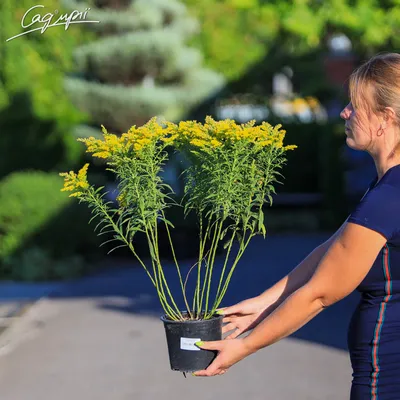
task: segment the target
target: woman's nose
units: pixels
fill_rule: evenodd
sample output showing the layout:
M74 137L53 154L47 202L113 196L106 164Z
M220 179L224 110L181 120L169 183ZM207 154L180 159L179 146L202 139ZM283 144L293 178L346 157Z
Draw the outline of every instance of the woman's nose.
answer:
M347 120L349 118L351 113L350 104L349 104L341 111L340 116L341 118Z

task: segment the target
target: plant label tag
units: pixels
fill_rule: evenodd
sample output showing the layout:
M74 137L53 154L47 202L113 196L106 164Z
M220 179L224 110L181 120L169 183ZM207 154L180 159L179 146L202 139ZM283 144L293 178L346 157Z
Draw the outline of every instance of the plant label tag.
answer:
M195 346L195 343L202 340L199 338L189 338L181 337L180 340L180 348L183 350L198 351L202 350L199 347Z

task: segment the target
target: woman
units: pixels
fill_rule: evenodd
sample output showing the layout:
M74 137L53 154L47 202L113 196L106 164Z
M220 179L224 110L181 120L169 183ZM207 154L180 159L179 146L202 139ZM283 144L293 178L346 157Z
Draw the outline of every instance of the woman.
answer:
M350 78L350 102L340 114L345 121L346 143L350 148L368 152L374 159L377 175L358 205L338 231L326 242L318 247L289 274L274 286L259 296L221 310L225 316L223 332L233 331L226 340L211 342L201 342L197 345L203 349L218 350L218 356L206 370L195 372L195 376L210 376L224 373L235 363L262 348L268 346L293 333L329 306L339 301L356 289L361 292L361 300L354 314L349 328L348 343L354 373L350 400L375 399L383 400L400 398L400 55L391 53L376 56L356 70ZM236 337L253 328L252 332L243 338Z

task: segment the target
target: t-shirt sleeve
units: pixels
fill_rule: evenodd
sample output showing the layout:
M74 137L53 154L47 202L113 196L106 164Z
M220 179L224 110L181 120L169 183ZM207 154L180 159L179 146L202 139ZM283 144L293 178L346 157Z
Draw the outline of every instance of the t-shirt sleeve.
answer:
M353 212L349 216L348 221L368 228L378 232L384 236L388 240L400 234L400 189L396 187L386 184L381 184L373 189L365 195Z

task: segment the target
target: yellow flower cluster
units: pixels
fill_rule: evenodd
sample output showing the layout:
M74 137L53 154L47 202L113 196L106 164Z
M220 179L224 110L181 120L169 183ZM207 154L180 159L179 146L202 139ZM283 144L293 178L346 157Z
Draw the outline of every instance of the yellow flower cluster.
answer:
M120 136L108 133L105 127L102 125L103 137L105 139L97 139L93 137L77 139L85 144L87 148L87 152L92 153L93 157L102 158L107 159L117 154L122 155L132 150L133 150L137 153L141 151L145 148L155 144L159 139L170 144L177 138L177 135L170 135L175 126L174 124L167 122L165 127L161 125L157 122L156 117L154 117L141 127L132 126L128 131Z
M93 137L85 138L80 138L77 140L82 142L86 145L88 153L92 153L93 157L102 158L106 159L116 152L122 151L125 147L123 142L122 137L118 137L117 135L108 133L103 125L102 127L103 135L104 140L97 139Z
M297 147L293 145L287 146L282 146L286 131L281 130L281 125L272 127L269 123L265 122L258 126L254 126L256 121L251 121L246 124L238 125L232 120L227 119L220 121L216 121L208 115L204 124L199 123L195 121L188 121L180 122L176 130L179 140L187 141L194 146L206 150L219 147L225 143L232 143L240 141L245 141L249 143L253 143L261 147L270 146L287 150L291 150Z
M125 207L128 205L127 200L126 192L122 191L124 192L122 192L117 196L117 200L120 205L120 206Z
M156 117L154 117L142 126L137 128L136 126L131 127L130 130L122 135L121 139L127 147L133 147L136 152L140 151L149 145L153 145L161 140L167 143L172 143L175 137L167 137L171 132L171 128L174 124L167 122L165 127L158 123Z
M59 175L64 178L64 186L60 191L73 191L69 197L76 197L83 194L82 190L89 189L89 184L87 180L87 172L89 164L87 163L79 170L78 174L72 171L64 173L60 173Z
M87 152L92 153L94 157L109 159L114 155L126 155L132 151L137 154L148 148L154 147L156 143L163 142L170 145L174 144L179 145L189 144L199 149L207 151L220 147L225 143L231 143L242 141L253 143L262 148L268 146L290 150L297 146L282 146L286 131L281 130L281 125L272 127L269 123L265 122L258 126L254 126L256 121L251 121L245 124L239 125L232 120L215 121L212 117L207 116L204 124L196 121L182 121L177 124L166 122L162 125L157 122L156 116L140 127L132 126L129 131L119 136L108 133L102 125L103 139L97 139L93 137L78 140L85 143L87 147Z

